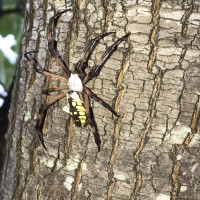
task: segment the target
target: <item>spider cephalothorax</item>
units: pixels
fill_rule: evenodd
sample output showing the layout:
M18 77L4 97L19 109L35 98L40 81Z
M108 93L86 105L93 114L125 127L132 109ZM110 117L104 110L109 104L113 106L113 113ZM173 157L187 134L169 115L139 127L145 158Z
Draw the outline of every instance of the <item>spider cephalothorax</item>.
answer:
M44 148L47 149L44 143L43 134L43 129L44 123L48 109L62 98L67 97L67 106L62 109L70 113L74 121L75 125L81 127L85 127L87 124L90 125L92 131L99 151L100 151L101 141L98 131L96 122L95 121L91 105L90 98L98 102L113 113L115 116L120 117L115 110L109 105L89 89L86 85L89 81L97 77L100 73L103 67L106 62L116 50L119 44L127 38L131 34L129 33L120 38L109 47L102 56L95 66L92 67L90 71L87 74L85 70L88 66L88 62L95 48L101 39L107 36L116 33L114 32L110 32L102 34L95 38L90 40L85 47L81 58L76 65L74 73L70 71L68 66L63 59L60 54L57 48L57 42L55 39L55 30L59 17L64 13L72 9L68 9L58 13L50 19L49 24L48 43L48 47L51 54L62 68L66 75L66 77L60 76L52 73L44 69L32 55L33 51L26 52L25 55L26 59L30 61L37 72L42 74L45 76L51 76L51 77L63 79L63 78L68 79L68 86L64 87L50 88L43 90L44 95L54 91L65 91L47 102L45 102L41 105L37 119L36 125L36 129L41 142Z

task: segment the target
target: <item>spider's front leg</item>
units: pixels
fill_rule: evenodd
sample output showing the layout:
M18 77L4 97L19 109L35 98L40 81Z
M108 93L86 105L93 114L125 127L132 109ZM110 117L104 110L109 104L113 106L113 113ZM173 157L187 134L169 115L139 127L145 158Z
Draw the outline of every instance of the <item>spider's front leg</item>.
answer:
M51 106L52 106L57 102L63 98L66 97L66 94L61 94L53 98L47 102L43 103L40 107L37 119L35 128L39 137L41 143L46 150L47 150L47 149L44 142L43 135L43 129L45 120L47 113L47 112Z
M115 32L110 32L103 34L98 36L98 37L91 39L87 44L84 49L83 54L81 58L76 65L76 69L75 69L76 71L82 79L84 78L86 74L85 69L88 65L88 62L94 50L100 41L102 39L107 36L111 34L115 34Z
M56 36L55 29L57 25L58 21L62 14L67 12L70 11L71 11L71 9L67 9L63 11L58 13L52 17L51 17L49 21L48 34L48 47L51 54L54 57L58 63L63 69L67 76L68 77L70 77L71 71L70 71L68 66L60 54L57 48L57 42L55 38Z
M83 91L82 94L83 94L84 102L86 113L86 115L87 119L92 131L94 136L95 142L98 148L98 151L100 151L101 143L101 141L97 126L96 121L95 121L93 112L90 101L88 94Z
M37 72L45 76L51 77L55 79L65 79L66 81L66 78L62 76L55 74L44 69L43 68L39 63L33 56L32 54L36 53L36 51L28 51L30 52L25 52L24 55L27 60L31 63L33 67L36 71Z
M117 49L120 43L126 39L131 33L130 32L128 33L122 37L120 38L112 45L107 49L98 62L91 70L87 76L85 78L83 82L84 82L84 84L88 83L91 80L99 75L104 65L107 61Z

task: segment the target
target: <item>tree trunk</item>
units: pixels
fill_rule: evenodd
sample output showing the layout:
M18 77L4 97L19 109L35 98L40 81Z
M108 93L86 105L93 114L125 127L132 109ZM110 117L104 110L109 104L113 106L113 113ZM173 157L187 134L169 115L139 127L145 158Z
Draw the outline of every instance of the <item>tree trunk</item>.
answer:
M200 4L198 0L178 1L145 0L103 1L98 0L90 1L42 1L36 0L27 2L27 4L21 61L17 71L10 114L10 126L7 136L6 156L1 184L2 199L55 200L65 199L126 200L139 200L200 199L199 177L200 173L199 163L199 132L200 94L199 90L200 80L199 26L200 22L199 8ZM91 67L100 57L107 47L111 45L118 38L130 31L131 35L127 41L121 43L118 49L106 64L98 78L88 84L90 88L122 114L118 119L96 102L93 105L95 117L102 141L101 151L98 153L92 133L86 128L81 129L74 126L68 115L61 110L66 103L66 99L61 100L49 110L45 124L45 134L44 138L48 151L43 148L38 139L35 129L36 118L41 102L58 94L54 93L47 97L41 94L42 89L54 86L66 85L66 83L44 77L36 72L23 56L24 51L37 50L36 58L44 68L58 74L63 74L62 70L49 54L47 40L47 29L50 17L59 11L71 7L73 11L63 15L59 21L57 30L59 50L71 69L80 58L85 44L88 40L106 32L116 31L116 35L106 37L94 52L90 63Z

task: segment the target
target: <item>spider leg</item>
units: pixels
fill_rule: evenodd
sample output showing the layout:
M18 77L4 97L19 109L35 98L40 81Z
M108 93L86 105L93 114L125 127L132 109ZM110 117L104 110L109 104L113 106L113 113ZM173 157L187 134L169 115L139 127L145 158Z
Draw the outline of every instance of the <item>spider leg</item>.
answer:
M81 75L82 73L83 79L84 77L86 73L85 74L85 69L88 65L88 61L90 58L94 50L98 44L100 40L107 36L111 34L115 34L115 32L107 32L109 33L102 34L97 37L90 40L85 47L83 51L83 54L81 58L76 65L76 72Z
M61 94L53 98L47 102L43 103L40 107L36 123L36 126L35 127L41 143L43 147L47 150L47 149L44 142L43 135L43 130L44 124L48 109L57 102L61 99L67 96L65 95L67 94Z
M28 51L30 52L25 52L24 55L26 59L30 62L31 62L31 63L33 67L36 71L37 72L45 76L49 76L56 79L65 79L66 81L66 77L61 76L48 71L44 69L43 68L39 63L34 57L31 57L32 53L36 53L36 51Z
M49 21L48 34L48 47L51 54L62 67L68 78L69 77L71 73L68 66L60 54L57 48L57 42L55 38L56 36L55 29L57 25L58 21L58 20L62 14L66 12L71 11L71 9L67 9L63 11L56 14L52 17L51 17Z
M93 99L102 105L107 109L113 113L111 114L113 114L118 117L119 117L119 114L108 104L94 93L87 87L85 85L84 89L85 93Z
M100 73L104 65L107 61L117 49L120 43L126 39L131 33L130 32L128 33L122 37L120 38L112 45L107 49L98 62L91 70L84 80L84 84L85 84L91 80L92 79L98 76Z
M85 106L86 112L86 116L88 120L88 122L90 126L94 136L95 142L98 148L98 151L100 151L101 143L101 141L97 126L94 116L93 111L91 106L90 101L88 94L83 91L84 104Z
M49 95L49 93L63 90L68 90L68 87L66 86L59 86L61 87L49 88L42 90L42 93L48 95Z

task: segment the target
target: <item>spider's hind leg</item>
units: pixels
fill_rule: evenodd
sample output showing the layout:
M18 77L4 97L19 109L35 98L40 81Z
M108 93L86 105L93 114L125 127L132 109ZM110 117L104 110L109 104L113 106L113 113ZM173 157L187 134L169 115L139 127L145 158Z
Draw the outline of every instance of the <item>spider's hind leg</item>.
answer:
M90 81L92 79L98 76L100 73L104 65L107 61L117 49L120 43L126 39L131 33L130 32L126 34L120 38L112 45L107 49L98 62L91 70L88 75L84 81L84 83L86 83Z
M101 143L101 141L97 126L94 116L90 101L89 96L88 97L87 93L83 92L84 103L85 103L86 114L88 121L88 123L90 126L94 136L95 142L98 148L98 151L100 151Z
M66 10L59 12L52 17L51 17L49 21L48 34L48 47L51 54L56 60L63 69L67 76L70 77L71 72L70 71L68 66L60 54L57 48L57 40L55 39L56 35L55 31L56 25L57 27L58 20L61 16L63 14L66 12L71 11L71 9L66 9Z
M38 114L35 128L41 143L43 147L47 150L46 146L44 142L43 135L43 129L45 120L47 113L47 112L51 106L52 106L61 99L67 96L65 95L67 94L61 94L53 98L47 102L43 103L40 107L39 112Z

